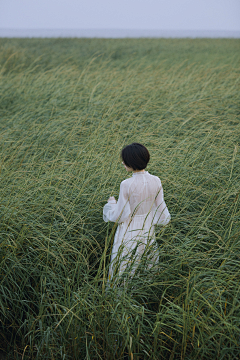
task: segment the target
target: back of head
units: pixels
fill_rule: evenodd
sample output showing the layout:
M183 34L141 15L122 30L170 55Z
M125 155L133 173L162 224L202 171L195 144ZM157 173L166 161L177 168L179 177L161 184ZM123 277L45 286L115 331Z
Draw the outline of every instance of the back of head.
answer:
M126 166L130 167L134 170L141 170L145 169L150 159L150 155L146 147L143 145L139 143L133 143L129 145L128 145L122 149L121 155L122 159Z

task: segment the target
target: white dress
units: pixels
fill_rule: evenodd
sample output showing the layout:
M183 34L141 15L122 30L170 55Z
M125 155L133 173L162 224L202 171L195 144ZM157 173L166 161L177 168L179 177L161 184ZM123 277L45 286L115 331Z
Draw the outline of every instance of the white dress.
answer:
M115 234L111 257L109 276L109 280L115 272L122 273L129 264L129 258L133 259L132 255L134 249L135 259L140 260L146 249L146 244L156 249L155 233L154 230L155 225L164 225L168 224L171 218L168 210L164 201L163 191L160 179L156 176L152 175L146 172L135 172L132 177L121 182L120 187L120 191L118 201L114 199L108 202L103 209L103 220L106 222L110 221L119 223ZM158 261L158 254L154 259Z

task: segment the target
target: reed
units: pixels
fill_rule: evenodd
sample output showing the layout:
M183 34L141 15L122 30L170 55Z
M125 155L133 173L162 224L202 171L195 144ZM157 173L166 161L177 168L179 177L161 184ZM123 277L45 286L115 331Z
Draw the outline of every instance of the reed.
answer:
M240 274L240 224L239 187L240 168L239 145L240 123L239 114L239 40L175 39L126 39L112 40L90 39L0 39L0 148L1 154L0 221L0 348L9 359L140 359L192 359L238 359L240 351L240 296L239 292ZM172 221L168 226L158 229L156 237L160 254L159 264L149 268L151 249L147 250L136 272L132 274L131 269L108 283L108 268L115 225L103 223L101 209L110 195L118 196L120 182L127 176L121 165L119 154L122 146L134 141L141 142L149 148L151 156L149 171L162 179L166 203L172 216Z

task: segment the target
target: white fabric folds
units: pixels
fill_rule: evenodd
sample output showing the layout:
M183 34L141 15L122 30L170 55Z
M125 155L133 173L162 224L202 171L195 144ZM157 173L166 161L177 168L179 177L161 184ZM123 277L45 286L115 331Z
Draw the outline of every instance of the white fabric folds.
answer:
M160 179L156 176L152 175L146 171L133 173L132 177L123 181L120 186L120 191L118 201L112 200L105 205L103 209L103 220L106 222L110 221L119 223L115 234L111 257L111 261L109 275L110 279L115 271L122 272L129 264L129 256L135 248L135 259L142 257L147 245L156 250L154 226L159 225L165 225L169 223L171 217L164 200L163 190ZM155 261L157 261L158 256L155 256Z

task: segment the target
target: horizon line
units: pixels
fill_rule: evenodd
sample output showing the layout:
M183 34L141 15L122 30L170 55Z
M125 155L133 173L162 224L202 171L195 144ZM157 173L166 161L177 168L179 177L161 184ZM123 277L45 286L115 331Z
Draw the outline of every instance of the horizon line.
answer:
M14 29L0 28L0 38L6 37L7 38L17 37L21 38L26 37L41 37L54 38L58 37L62 38L67 37L74 38L72 37L83 38L146 38L214 38L240 38L240 30L183 30L175 29L171 30L167 29L115 29L107 28L95 29L91 28L87 29L48 29L39 28L35 29L28 28Z

